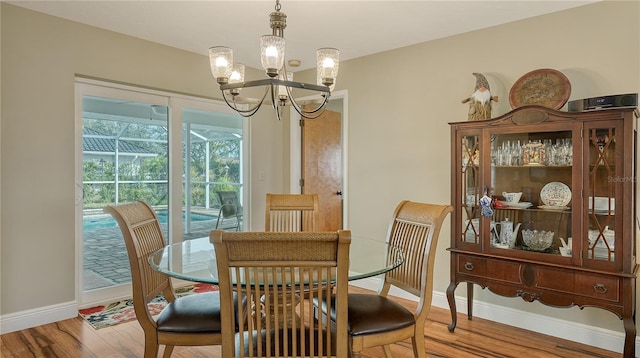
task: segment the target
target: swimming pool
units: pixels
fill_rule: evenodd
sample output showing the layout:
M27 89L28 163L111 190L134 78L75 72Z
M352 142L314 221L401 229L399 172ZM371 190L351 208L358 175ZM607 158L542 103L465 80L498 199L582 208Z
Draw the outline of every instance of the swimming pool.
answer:
M92 215L83 217L83 230L86 231L109 228L114 228L118 227L118 226L114 218L109 215ZM216 218L215 216L211 215L196 213L191 213L190 216L191 221L194 222L212 220ZM156 212L161 223L167 223L168 212L165 210L161 210ZM185 218L185 213L183 211L183 222Z

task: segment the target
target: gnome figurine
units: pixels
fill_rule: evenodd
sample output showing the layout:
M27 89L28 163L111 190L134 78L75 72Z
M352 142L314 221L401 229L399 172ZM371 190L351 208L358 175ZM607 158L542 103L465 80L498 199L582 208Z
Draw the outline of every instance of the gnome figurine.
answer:
M475 89L471 96L462 100L462 103L469 103L469 107L468 120L482 120L491 118L491 102L493 101L498 102L498 96L492 96L490 90L489 84L486 78L480 73L472 73L476 78L476 82Z

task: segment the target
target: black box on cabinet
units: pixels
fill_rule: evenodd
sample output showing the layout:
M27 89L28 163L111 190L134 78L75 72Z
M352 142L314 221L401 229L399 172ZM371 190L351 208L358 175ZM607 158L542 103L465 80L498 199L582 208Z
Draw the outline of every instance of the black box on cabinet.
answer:
M599 110L606 109L617 108L636 107L638 104L638 93L631 93L629 94L622 94L605 96L595 97L570 101L568 103L568 112L578 112Z

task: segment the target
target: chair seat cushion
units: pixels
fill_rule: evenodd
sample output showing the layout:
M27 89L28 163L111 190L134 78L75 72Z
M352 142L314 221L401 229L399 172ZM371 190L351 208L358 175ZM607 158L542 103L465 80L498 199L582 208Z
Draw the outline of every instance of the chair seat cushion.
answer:
M180 297L166 306L159 315L157 321L157 331L181 333L221 333L220 300L219 291L194 294Z
M348 329L351 336L368 335L387 332L411 326L415 324L415 318L413 313L400 304L387 297L373 294L362 294L350 293L348 296ZM332 310L330 314L331 320L335 322L334 299L332 296ZM322 308L323 312L326 312L326 304L323 303ZM314 305L318 301L314 299Z

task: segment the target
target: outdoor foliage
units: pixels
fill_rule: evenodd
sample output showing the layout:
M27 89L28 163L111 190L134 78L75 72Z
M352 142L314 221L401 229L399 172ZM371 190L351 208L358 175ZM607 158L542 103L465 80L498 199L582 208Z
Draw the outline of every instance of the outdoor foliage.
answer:
M108 148L114 148L117 144L121 154L118 158L117 179L114 151L101 154L86 152L83 157L84 208L100 208L106 205L115 203L116 190L119 202L127 202L135 200L144 200L153 205L168 205L168 138L165 127L151 123L144 125L119 121L84 119L85 132L84 139L92 138L93 142ZM189 162L185 161L187 147L183 148L183 173L189 171L191 180L190 197L192 206L207 207L207 198L206 191L209 190L209 207L217 206L216 191L227 190L239 190L241 170L240 165L241 140L203 140L201 135L193 136L189 150L190 158ZM183 191L186 184L183 175Z

